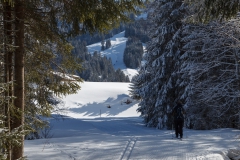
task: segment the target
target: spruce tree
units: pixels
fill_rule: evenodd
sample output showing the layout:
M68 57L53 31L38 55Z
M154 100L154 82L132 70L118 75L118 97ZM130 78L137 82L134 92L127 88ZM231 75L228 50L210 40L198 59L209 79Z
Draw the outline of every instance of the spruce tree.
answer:
M107 49L111 47L111 40L109 38L107 41L106 39L106 44L105 48Z
M141 64L142 57L143 53L143 47L141 41L137 38L133 37L129 37L126 43L126 47L124 51L123 59L124 63L125 64L127 68L131 68L135 69L139 67Z
M239 39L240 33L237 27L239 24L239 18L223 22L211 22L206 25L196 24L195 25L191 24L183 28L183 33L184 37L182 40L185 44L183 48L185 52L182 56L182 63L180 71L182 74L182 79L185 79L186 88L183 94L186 99L186 103L189 116L188 119L188 125L195 129L203 129L224 128L228 127L235 128L239 128L239 124L240 120L238 115L239 108L237 104L239 103L239 81L239 48L240 44Z
M195 0L185 0L185 2L189 3L191 8L194 12L192 13L195 13L188 18L195 22L197 21L206 23L214 20L224 20L228 19L233 18L236 16L239 11L240 5L240 1L230 0L201 0L203 1Z
M138 79L139 77L138 73L137 75L133 76L131 82L130 86L129 89L130 87L129 93L131 97L132 98L136 100L140 100L141 98L138 91L141 86L141 79Z
M139 72L139 79L143 80L141 88L138 91L142 101L140 102L138 110L144 118L147 126L156 126L158 122L157 118L161 117L166 123L163 125L168 128L171 128L172 120L170 112L176 101L181 98L177 89L178 74L176 74L179 67L179 60L182 53L180 49L182 45L180 41L181 34L182 20L186 13L185 6L182 1L168 0L162 0L158 1L154 1L151 6L153 10L150 14L152 26L149 31L151 40L147 45L147 52L144 58L146 62L141 68Z
M5 69L4 76L6 79L1 82L6 83L11 82L7 75L14 75L12 79L15 82L10 91L8 88L4 93L5 97L12 96L16 97L12 103L8 103L4 113L7 118L5 121L6 126L10 119L11 122L7 129L11 133L20 132L26 134L24 129L28 124L28 120L36 120L34 123L39 121L36 115L50 115L53 106L50 105L47 100L47 95L51 94L60 95L64 95L76 92L80 87L78 82L81 82L81 78L73 77L70 82L66 75L76 74L76 70L81 70L81 65L71 53L72 46L67 43L66 37L69 37L87 32L92 33L97 32L103 32L117 25L122 21L128 21L127 12L136 12L135 7L141 5L142 1L136 0L130 1L98 1L98 5L95 0L85 1L72 0L70 4L69 1L56 0L52 1L5 0L0 2L2 10L0 15L4 22L11 22L11 24L4 25L4 30L13 32L12 33L4 32L3 37L6 37L5 43L9 50L4 50L4 46L1 46L5 57L9 57L4 59ZM6 146L5 150L8 155L7 159L18 159L23 158L23 134L14 139L19 144L9 144L12 146ZM13 71L8 69L8 65L13 65ZM9 60L13 60L13 64L9 64ZM11 106L14 113L9 111Z

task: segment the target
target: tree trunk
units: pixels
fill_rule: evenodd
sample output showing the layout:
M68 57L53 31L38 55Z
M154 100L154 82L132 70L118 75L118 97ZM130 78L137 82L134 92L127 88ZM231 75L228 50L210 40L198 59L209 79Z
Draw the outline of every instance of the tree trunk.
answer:
M16 110L20 112L19 117L17 116L12 117L12 121L13 121L12 125L12 129L20 127L23 131L24 117L24 4L23 0L16 0L16 2L14 6L15 8L16 20L15 25L16 35L15 44L17 48L16 47L15 54L15 82L14 91L16 99L15 99L14 103ZM23 157L24 140L23 136L20 141L22 145L13 147L12 158L14 160Z
M4 68L5 74L4 73L5 77L4 83L8 84L8 88L6 92L5 93L5 97L12 97L13 95L13 86L9 84L13 79L13 72L12 68L13 54L12 45L11 47L13 40L11 35L12 27L12 16L11 5L10 7L9 3L5 2L4 5L4 10L3 14L4 22L4 60L5 64ZM11 121L10 114L10 105L12 104L12 100L7 100L9 101L5 104L4 111L5 117L6 115L5 127L9 129L9 133L11 129L10 126L10 119ZM10 144L6 144L7 146L7 159L11 159L11 148Z

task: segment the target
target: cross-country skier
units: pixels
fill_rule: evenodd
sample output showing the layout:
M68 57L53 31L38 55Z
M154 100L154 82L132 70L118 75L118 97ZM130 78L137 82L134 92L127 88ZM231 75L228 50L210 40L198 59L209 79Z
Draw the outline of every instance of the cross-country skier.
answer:
M183 136L183 131L184 117L185 111L184 109L181 101L178 101L176 106L174 107L172 111L172 115L174 116L174 120L175 132L176 138L179 138L179 135L181 139Z

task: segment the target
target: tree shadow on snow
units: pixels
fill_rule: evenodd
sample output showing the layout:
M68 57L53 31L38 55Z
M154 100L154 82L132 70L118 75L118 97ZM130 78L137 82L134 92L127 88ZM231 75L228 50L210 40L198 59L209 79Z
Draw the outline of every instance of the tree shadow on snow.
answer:
M122 112L132 107L137 102L133 102L129 104L123 103L126 102L128 98L129 100L131 99L128 95L124 94L120 94L122 95L118 95L117 98L114 98L110 97L103 102L99 103L95 102L93 103L89 103L84 105L80 104L76 104L80 107L76 108L69 108L69 111L81 114L81 113L85 113L84 116L100 116L100 114L106 116L113 116L117 115Z

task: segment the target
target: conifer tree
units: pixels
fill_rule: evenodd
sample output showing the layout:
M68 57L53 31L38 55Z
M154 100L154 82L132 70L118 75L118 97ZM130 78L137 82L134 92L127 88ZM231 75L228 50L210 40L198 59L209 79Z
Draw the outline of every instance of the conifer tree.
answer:
M195 13L188 18L196 22L197 21L204 22L206 23L211 21L212 20L216 20L216 19L220 20L224 20L228 19L233 18L236 16L239 11L240 5L240 1L232 0L201 0L203 1L195 0L186 0L184 1L190 4L190 8L195 12L192 13Z
M106 39L106 44L105 48L107 49L111 47L111 40L109 38L107 41Z
M28 120L37 120L32 123L38 122L36 115L49 115L53 109L47 100L47 96L52 93L56 95L64 95L76 92L80 87L78 82L82 82L80 78L72 77L71 82L65 75L74 74L76 70L80 70L81 66L71 53L72 46L66 42L66 37L72 36L88 32L93 33L97 31L102 32L106 31L117 25L122 21L128 21L126 12L136 12L135 7L141 5L142 1L136 0L130 1L97 1L91 0L87 1L79 0L66 1L58 0L48 1L7 0L0 1L1 11L0 15L4 22L10 22L10 24L4 24L4 30L3 35L6 46L0 45L1 49L6 57L11 57L4 59L5 71L3 83L11 82L7 75L12 75L14 83L11 90L6 89L4 93L5 97L16 97L12 103L6 105L4 113L8 120L3 121L7 124L11 120L11 122L7 129L11 133L19 132L23 134L13 139L19 143L4 147L7 155L7 159L18 159L23 158L23 139ZM10 60L14 70L8 69ZM4 47L9 48L5 51Z
M138 38L133 37L129 37L126 43L126 47L124 51L123 60L127 68L133 68L133 69L137 68L141 65L141 61L143 53L143 48L142 44Z
M141 86L141 80L137 78L139 78L139 75L135 75L135 77L134 75L131 81L130 87L128 88L130 88L129 93L131 97L132 98L136 100L140 100L141 98L139 94L138 90Z
M104 51L105 49L105 40L102 40L101 43L102 47L101 45L101 50Z
M198 24L185 26L183 29L184 38L182 40L185 44L183 48L185 52L182 56L182 63L180 71L182 74L182 79L185 79L186 88L183 94L186 100L185 103L188 107L188 111L189 115L188 120L188 125L195 129L203 129L224 128L228 127L235 128L239 128L239 108L237 104L239 103L239 97L237 96L239 93L239 48L240 44L239 39L240 33L237 26L239 25L239 18L228 21L221 22L212 22L205 25Z
M160 116L166 122L165 127L170 128L172 123L171 122L171 117L170 113L171 109L179 98L180 100L179 93L176 87L177 87L178 74L176 74L179 67L179 60L182 53L180 49L182 44L180 42L181 31L182 23L181 19L183 19L186 13L185 6L182 1L168 0L162 0L158 1L154 1L152 5L153 10L150 14L152 26L149 32L151 40L147 45L147 52L144 58L146 62L140 70L140 77L143 81L141 88L138 92L142 100L139 105L138 110L144 118L147 126L156 126L158 122L157 120Z

